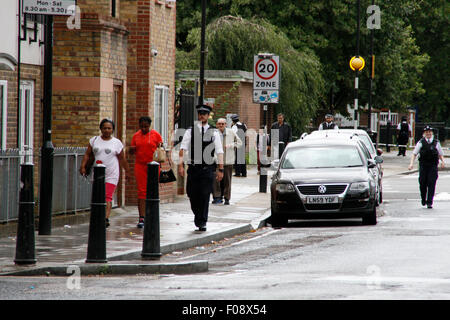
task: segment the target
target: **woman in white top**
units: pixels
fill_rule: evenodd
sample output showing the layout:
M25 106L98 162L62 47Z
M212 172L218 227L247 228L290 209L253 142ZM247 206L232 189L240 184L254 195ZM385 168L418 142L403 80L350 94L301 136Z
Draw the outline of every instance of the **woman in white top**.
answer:
M124 168L129 173L129 167L127 161L125 160L122 141L112 136L115 128L113 120L103 119L100 124L101 135L93 137L89 140L89 144L80 167L80 172L82 175L86 175L86 165L92 152L95 157L95 161L100 161L105 167L105 174L106 222L106 226L109 227L109 218L112 206L112 198L120 176L120 167Z

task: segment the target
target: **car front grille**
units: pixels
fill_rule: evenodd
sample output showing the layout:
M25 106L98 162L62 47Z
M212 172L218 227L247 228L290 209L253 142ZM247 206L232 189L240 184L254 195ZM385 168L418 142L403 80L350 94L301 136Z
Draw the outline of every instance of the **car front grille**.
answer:
M323 185L326 189L325 193L323 193L319 192L319 187L323 186L318 184L319 185L303 185L297 186L297 187L301 194L306 195L322 195L341 194L346 190L347 186L346 184L340 185L335 185L325 184Z

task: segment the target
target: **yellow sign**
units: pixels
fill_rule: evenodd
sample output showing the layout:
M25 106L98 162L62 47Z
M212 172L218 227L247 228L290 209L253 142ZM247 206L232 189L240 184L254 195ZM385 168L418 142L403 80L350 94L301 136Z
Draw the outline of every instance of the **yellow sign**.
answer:
M360 71L364 68L365 64L365 62L363 58L359 56L357 57L355 56L351 58L349 63L350 67L353 71Z

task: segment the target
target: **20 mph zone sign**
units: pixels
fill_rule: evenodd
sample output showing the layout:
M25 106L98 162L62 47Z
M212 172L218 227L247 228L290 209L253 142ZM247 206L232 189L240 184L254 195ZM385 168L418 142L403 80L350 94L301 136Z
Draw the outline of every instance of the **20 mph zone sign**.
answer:
M253 102L258 103L278 103L279 97L279 77L280 71L279 56L271 56L263 57L256 55L255 54L254 58L253 87Z

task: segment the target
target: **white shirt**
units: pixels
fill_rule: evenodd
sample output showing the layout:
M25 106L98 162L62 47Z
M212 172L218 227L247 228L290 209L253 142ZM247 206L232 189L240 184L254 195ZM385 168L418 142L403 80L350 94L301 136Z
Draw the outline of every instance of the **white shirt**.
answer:
M334 125L334 130L339 130L338 125L333 122L330 122L330 126L332 123L334 123L335 127ZM322 122L319 126L318 130L324 130L323 128L323 124Z
M413 151L413 154L416 155L419 153L421 148L422 148L422 143L420 139L419 141L416 145ZM439 141L438 140L436 147L437 150L439 155L441 156L445 155L444 154ZM428 142L429 143L430 143L434 140L434 136L433 135L429 141L425 138Z
M185 150L189 150L190 145L191 141L192 131L190 127L189 129L187 129L183 137L180 147L180 149ZM213 134L214 134L215 153L218 154L224 153L221 140L219 133L217 129L215 129ZM205 132L210 126L206 123L203 127ZM197 122L197 126L200 130L202 127L201 122Z
M110 140L103 140L100 136L96 136L91 138L89 142L92 148L95 157L95 161L100 160L105 167L105 182L117 185L119 179L120 171L119 161L117 157L123 149L123 145L121 141L113 136Z

